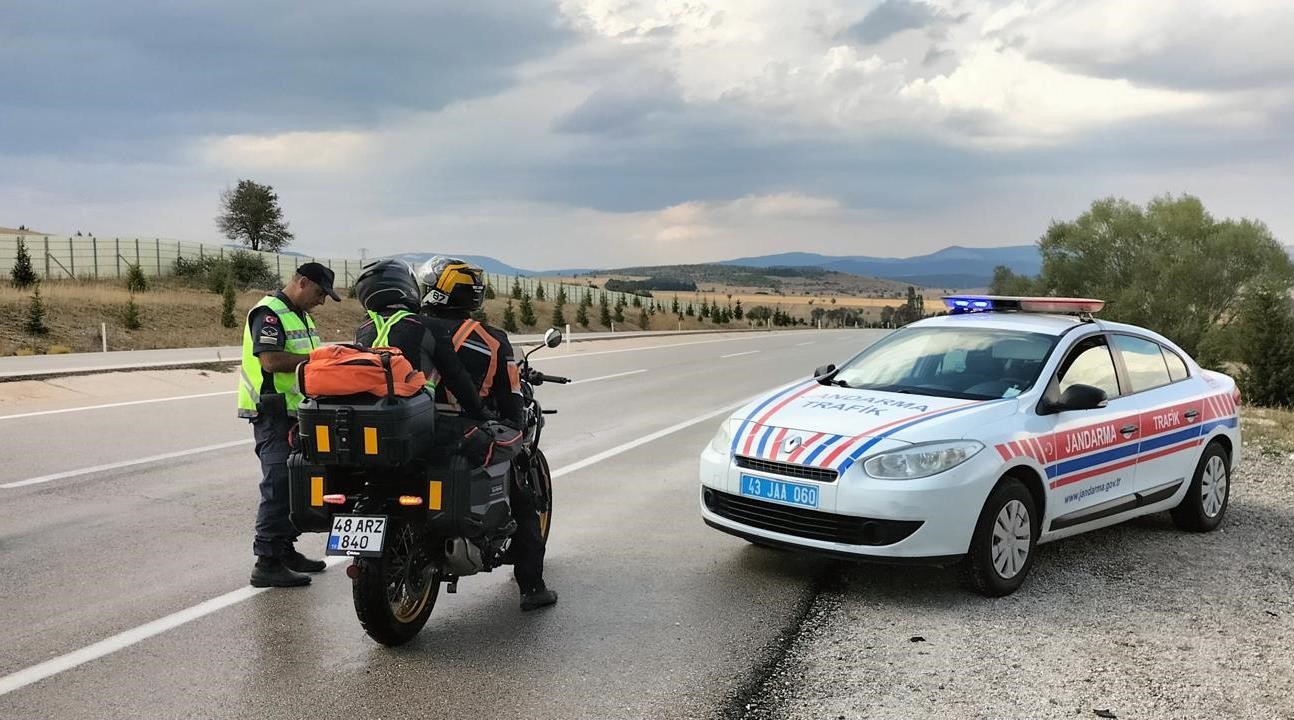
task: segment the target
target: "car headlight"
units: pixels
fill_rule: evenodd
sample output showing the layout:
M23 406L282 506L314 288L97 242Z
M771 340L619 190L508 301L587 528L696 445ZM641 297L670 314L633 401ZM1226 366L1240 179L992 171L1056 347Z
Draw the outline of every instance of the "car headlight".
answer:
M710 448L715 452L725 455L731 454L731 445L734 435L735 427L739 420L725 419L720 425L716 433L710 442Z
M977 454L984 446L976 441L962 440L923 444L872 456L863 462L863 468L867 475L879 479L913 479L926 477L941 473L959 465Z

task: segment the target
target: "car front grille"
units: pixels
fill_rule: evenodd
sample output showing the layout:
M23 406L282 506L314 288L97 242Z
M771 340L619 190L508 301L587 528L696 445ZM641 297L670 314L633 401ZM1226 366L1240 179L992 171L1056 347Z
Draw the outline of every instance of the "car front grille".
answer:
M793 507L726 493L707 488L703 491L703 501L708 509L721 517L752 527L808 539L855 545L879 546L894 544L912 535L924 522L885 520L843 515Z
M775 475L805 479L828 483L835 482L838 476L837 471L833 469L810 467L792 463L769 461L738 455L735 460L738 467Z

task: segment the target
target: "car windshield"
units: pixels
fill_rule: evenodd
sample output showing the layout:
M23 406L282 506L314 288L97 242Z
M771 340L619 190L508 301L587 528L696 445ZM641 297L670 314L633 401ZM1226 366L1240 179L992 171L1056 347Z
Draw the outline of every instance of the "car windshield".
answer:
M970 399L991 399L1017 396L1033 386L1056 340L1053 335L997 329L942 327L919 327L899 330L868 348L837 370L832 379L834 383L849 387Z

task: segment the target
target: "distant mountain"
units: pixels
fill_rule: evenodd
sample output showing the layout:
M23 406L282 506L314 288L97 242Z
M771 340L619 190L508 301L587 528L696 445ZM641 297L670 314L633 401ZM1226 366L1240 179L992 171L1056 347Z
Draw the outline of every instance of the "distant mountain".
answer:
M487 273L512 276L571 275L590 272L594 270L590 268L578 268L542 271L537 271L514 267L508 264L488 256L464 255L431 252L427 253L405 253L392 256L410 262L415 269L432 257L439 255L448 255L479 266Z
M892 280L935 288L963 288L988 286L995 266L1004 265L1018 274L1035 275L1040 271L1041 261L1035 245L1022 245L990 248L971 248L952 246L930 254L905 258L888 258L869 256L832 256L799 252L740 258L724 261L720 264L760 267L789 266L812 266L832 271Z

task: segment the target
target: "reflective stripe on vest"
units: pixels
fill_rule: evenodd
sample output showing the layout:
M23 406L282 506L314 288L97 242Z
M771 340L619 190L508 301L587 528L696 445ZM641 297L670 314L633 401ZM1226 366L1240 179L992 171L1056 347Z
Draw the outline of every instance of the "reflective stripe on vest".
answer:
M376 335L371 347L390 347L389 335L392 328L399 322L408 317L413 317L414 313L402 309L385 318L371 310L367 312L373 323ZM429 392L434 393L440 375L437 369L423 370L426 379L425 386Z
M490 358L487 372L479 392L482 399L489 396L495 376L501 344L478 321L466 320L455 333L452 339L454 350L458 352L472 334L476 334L484 343L488 349Z
M247 418L256 417L259 398L262 393L264 372L254 352L254 346L250 325L251 314L256 308L268 307L277 317L286 339L284 352L302 355L307 355L321 344L312 318L305 312L305 321L276 296L270 295L265 297L252 308L244 325L243 349L238 391L238 416ZM294 413L303 398L296 385L296 372L272 373L275 392L285 395L288 411Z

